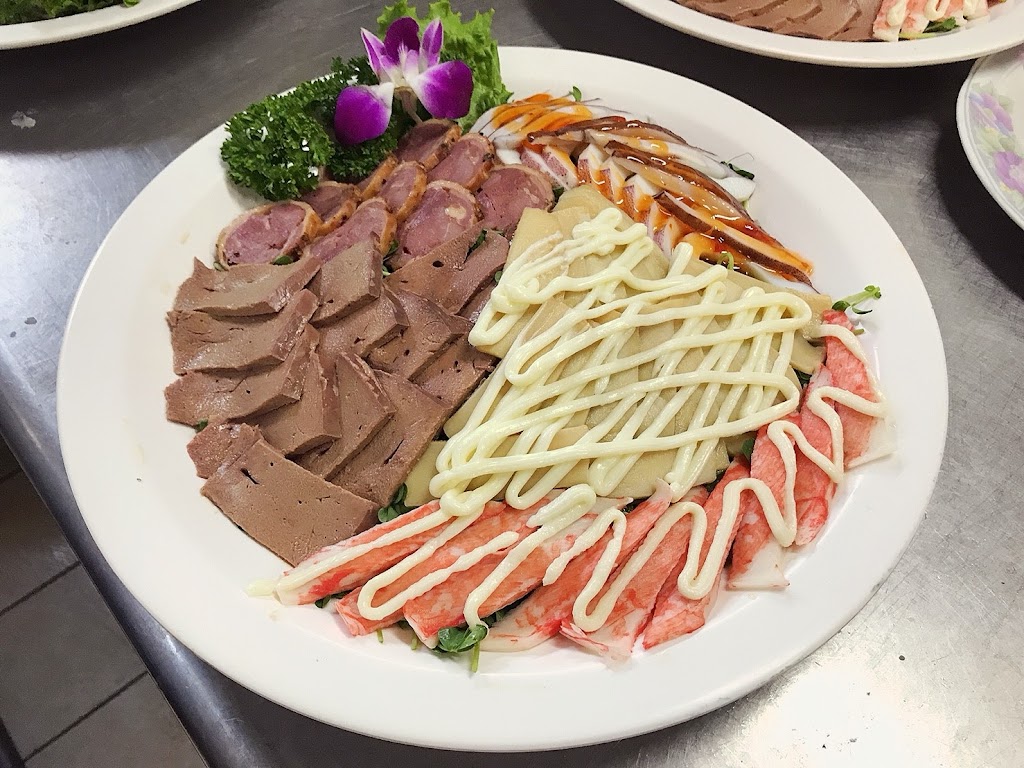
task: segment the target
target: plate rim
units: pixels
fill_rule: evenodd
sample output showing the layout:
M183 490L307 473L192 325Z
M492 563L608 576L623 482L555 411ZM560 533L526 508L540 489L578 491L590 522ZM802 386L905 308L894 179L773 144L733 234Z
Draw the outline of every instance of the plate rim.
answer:
M94 10L51 19L13 24L0 25L0 50L18 49L53 44L100 34L134 25L169 13L194 3L199 0L142 0L137 5L129 7L119 4Z
M1024 213L1012 207L998 188L989 170L985 165L975 144L969 118L969 91L977 75L997 56L1007 52L1007 50L978 59L971 68L958 93L956 105L956 124L961 145L972 169L983 186L992 198L1014 223L1024 230ZM1020 46L1023 53L1024 46Z
M1024 10L1015 11L1019 16L1014 39L1004 39L997 35L995 40L973 46L946 45L946 41L955 42L953 36L928 40L901 41L896 45L877 42L854 42L819 40L785 35L740 26L682 6L671 0L614 0L619 4L669 28L727 47L772 58L828 66L862 68L904 68L930 66L968 60L1001 52L1024 42ZM896 56L871 55L872 50L880 52L894 48L906 52ZM986 23L975 28L980 30L990 26Z
M166 620L168 612L151 602L148 595L132 593L179 640L207 662L243 686L287 708L329 724L390 741L450 750L496 752L531 750L540 751L590 745L638 735L692 719L749 693L816 650L857 614L894 569L919 528L935 486L944 449L948 418L948 377L940 330L934 321L935 362L941 369L941 388L933 393L943 405L940 425L941 446L921 486L923 493L911 530L899 544L897 555L885 567L882 575L832 623L802 636L799 643L790 643L756 671L695 699L687 699L674 709L648 716L642 725L628 724L596 733L592 727L585 735L566 735L523 741L497 743L466 734L438 736L420 733L364 717L357 723L314 709L290 688L275 688L273 683L255 683L241 658L213 650L197 640L193 631L183 629ZM842 171L806 141L768 116L721 91L688 78L645 65L601 55L558 49L501 47L504 67L508 56L526 59L540 54L580 60L581 66L589 60L602 60L607 65L635 67L638 74L655 73L730 102L774 124L802 145L817 161L827 163L863 200L866 210L886 228L910 271L934 319L930 298L903 245L874 205ZM65 466L76 500L82 497L83 480L66 451L72 416L68 413L69 389L68 349L73 337L73 326L100 257L130 214L134 200L101 243L85 274L72 306L61 347L57 381L57 407L58 427ZM138 201L196 146L224 129L219 125L176 158L139 193ZM87 513L82 516L115 574L128 586L130 577L103 547Z

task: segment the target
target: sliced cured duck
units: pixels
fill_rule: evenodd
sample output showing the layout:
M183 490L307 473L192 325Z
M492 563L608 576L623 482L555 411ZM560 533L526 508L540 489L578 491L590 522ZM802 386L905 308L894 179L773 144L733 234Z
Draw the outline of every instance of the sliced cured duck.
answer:
M257 419L257 423L266 441L284 454L289 456L305 452L341 436L342 427L338 388L334 366L323 358L321 354L314 352L306 369L301 398L297 402L288 404L267 413Z
M319 327L322 336L321 347L325 355L332 359L344 352L350 351L361 357L365 356L376 347L398 336L409 323L405 310L391 291L384 285L379 299L330 323Z
M328 442L318 449L310 451L297 460L301 465L318 475L326 477L335 473L344 462L363 448L395 413L395 409L381 385L377 375L363 360L348 351L338 356L334 362L334 384L337 389L341 427L337 439Z
M381 253L370 240L363 240L353 245L325 263L310 285L310 289L318 297L319 305L311 320L315 324L327 324L355 311L376 300L381 294L383 258ZM315 259L301 260L316 263Z
M258 415L299 399L309 358L318 340L318 334L311 326L307 326L284 362L274 367L221 375L203 372L191 372L179 377L165 389L166 413L168 420L192 426L208 421L225 420L238 420Z
M204 312L172 310L166 318L171 332L174 371L179 374L191 371L239 370L280 363L285 359L317 307L317 299L309 290L302 290L294 295L282 311L268 318L252 317L216 318Z
M518 165L501 167L493 170L483 183L477 194L484 228L496 230L507 237L513 234L524 210L534 208L548 211L554 203L554 193L550 179L534 169Z
M320 219L312 207L302 201L287 201L265 205L243 213L222 230L216 243L216 260L225 267L237 264L266 264L297 253L300 248L315 237L321 225Z
M313 242L303 251L303 258L309 258L326 263L358 243L368 242L381 253L385 253L394 239L396 224L394 216L390 213L385 202L379 198L372 198L362 203L345 223L328 235Z
M388 155L378 166L370 176L357 184L362 200L366 200L378 195L385 182L399 162L394 155Z
M461 186L448 181L436 181L428 184L419 205L398 229L399 250L390 258L390 268L394 271L411 261L428 253L435 248L469 231L480 232L477 202L473 195Z
M429 173L448 153L461 134L459 126L450 120L432 119L420 123L408 131L400 140L395 154L399 162L412 161L417 162Z
M361 192L355 185L329 181L322 181L315 189L301 197L300 200L310 205L320 218L321 222L317 232L317 236L322 236L334 230L353 214L361 199Z
M286 265L258 264L237 265L228 270L210 269L197 259L193 262L193 274L178 288L173 309L179 311L201 311L219 317L239 317L271 314L280 311L296 293L309 284L319 269L319 264L308 260L302 260Z
M331 484L287 459L261 438L233 461L221 467L204 484L202 491L226 516L259 543L293 566L320 549L366 529L376 520L377 505L342 488Z
M478 133L471 133L461 137L451 148L446 157L437 164L428 174L429 181L445 180L458 184L471 191L476 191L486 178L494 164L495 152L490 140Z
M439 401L422 391L419 387L400 377L382 372L377 374L384 392L395 409L394 415L372 439L334 475L328 479L359 495L374 501L381 507L388 505L397 490L438 432L447 416L447 408Z
M380 196L385 202L399 224L413 211L421 199L427 185L427 176L423 168L418 162L408 161L398 165L387 179L380 192Z
M259 430L251 425L220 422L209 424L195 435L186 448L195 466L197 476L204 479L209 478L223 463L233 461L261 437Z

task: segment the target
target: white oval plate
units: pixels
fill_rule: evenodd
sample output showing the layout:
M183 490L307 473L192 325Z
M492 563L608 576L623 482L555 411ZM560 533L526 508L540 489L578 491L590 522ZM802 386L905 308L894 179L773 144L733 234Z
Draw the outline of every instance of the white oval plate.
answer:
M1024 46L977 61L960 90L957 103L957 125L962 144L970 163L984 186L1001 207L1020 227L1024 228Z
M902 447L894 456L852 473L834 502L832 519L812 551L796 556L788 568L792 587L776 594L732 593L721 598L707 627L691 636L613 669L576 648L554 643L521 655L483 654L480 673L470 677L464 663L409 650L398 637L349 639L325 610L283 607L242 593L251 580L279 575L283 564L248 538L199 494L200 484L184 448L192 430L165 421L162 390L173 378L165 314L195 255L209 260L218 230L250 203L228 183L217 155L225 131L218 128L184 153L143 190L108 234L86 276L69 321L58 376L58 421L65 464L76 498L96 542L127 587L168 630L209 663L249 689L311 717L371 736L432 747L497 751L560 748L618 739L685 721L743 696L821 645L862 607L893 568L922 518L939 466L946 428L947 382L941 339L928 297L908 255L884 219L852 182L801 138L749 107L703 85L635 63L570 51L513 48L500 51L507 81L519 94L578 85L584 92L636 113L650 114L691 141L730 158L742 155L761 180L752 208L774 235L816 261L819 286L842 295L878 282L886 294L877 312L868 316L866 342L890 402Z
M128 8L120 4L96 10L53 19L16 24L0 25L0 50L36 46L89 36L136 24L167 13L190 4L198 0L142 0L136 5Z
M1024 41L1024 1L1012 0L993 9L988 22L930 39L900 41L892 43L827 41L796 37L748 28L683 7L673 0L616 0L621 4L664 25L722 45L775 58L827 65L871 68L924 66L973 59L1010 48Z

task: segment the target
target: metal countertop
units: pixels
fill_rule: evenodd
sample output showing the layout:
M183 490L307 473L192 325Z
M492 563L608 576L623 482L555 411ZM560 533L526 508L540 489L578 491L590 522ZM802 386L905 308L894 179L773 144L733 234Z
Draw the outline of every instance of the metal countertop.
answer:
M904 558L865 609L822 649L754 694L686 725L604 746L532 755L467 756L392 745L323 726L268 702L225 679L168 636L112 575L88 534L64 475L56 432L55 383L58 351L71 301L92 255L124 207L164 166L212 127L252 101L326 71L332 56L359 54L358 27L372 27L379 3L315 0L206 0L143 25L83 40L0 55L0 428L208 762L215 768L356 764L518 766L845 766L1024 766L1024 602L1021 427L1024 417L1024 235L985 193L962 153L954 121L956 96L970 63L911 70L843 70L769 60L719 47L658 26L608 0L496 0L496 34L503 44L574 48L637 60L710 84L758 108L800 134L846 172L885 215L908 249L934 302L948 357L951 411L945 461L926 519ZM16 128L10 121L19 110L37 121L32 129ZM491 7L491 2L461 0L461 10ZM392 716L415 717L397 706Z

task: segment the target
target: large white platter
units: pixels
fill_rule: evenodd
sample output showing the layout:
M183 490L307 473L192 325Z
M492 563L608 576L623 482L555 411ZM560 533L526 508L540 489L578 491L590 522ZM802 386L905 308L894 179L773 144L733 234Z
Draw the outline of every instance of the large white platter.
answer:
M89 36L136 24L170 12L197 1L193 0L141 0L137 5L129 7L120 4L98 10L47 20L6 25L0 25L0 50L35 46Z
M667 26L722 45L775 58L826 65L873 68L922 66L973 59L1010 48L1024 41L1024 1L1012 0L993 8L989 21L934 38L893 42L851 42L816 40L779 34L748 28L683 7L673 0L616 0L621 4Z
M313 718L380 738L444 748L495 750L546 749L612 740L678 723L735 700L820 646L861 608L891 571L922 518L939 467L946 429L947 383L942 344L929 299L905 250L877 210L837 168L796 135L749 107L706 86L640 65L574 51L502 49L505 79L520 94L571 86L633 112L650 114L691 141L753 168L761 185L751 206L772 233L816 261L819 287L841 295L878 282L886 294L863 337L888 395L901 446L895 456L853 472L835 500L833 516L813 550L795 556L788 569L792 587L776 594L725 594L707 627L692 636L613 668L579 650L556 643L523 655L483 654L480 673L470 677L464 663L409 650L398 637L349 639L326 610L284 607L243 594L249 581L279 574L283 564L248 538L199 495L200 483L184 450L192 430L164 421L162 388L173 378L165 313L194 256L209 259L217 231L249 203L227 183L217 155L224 133L218 128L179 157L140 194L113 228L87 273L69 322L58 376L58 418L65 463L78 503L96 541L120 579L168 630L213 666L254 691Z

